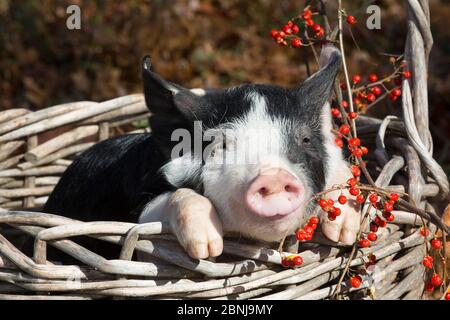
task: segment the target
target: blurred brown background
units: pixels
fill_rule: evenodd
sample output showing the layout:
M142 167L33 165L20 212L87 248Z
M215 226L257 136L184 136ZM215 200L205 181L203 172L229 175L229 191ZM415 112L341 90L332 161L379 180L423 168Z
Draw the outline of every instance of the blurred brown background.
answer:
M0 110L22 107L34 110L65 102L79 100L92 100L99 101L135 92L141 92L140 61L145 54L151 54L157 71L167 78L188 87L224 87L246 82L267 82L291 86L306 78L305 56L315 68L311 53L308 49L281 48L275 45L268 35L270 29L281 27L289 18L302 10L304 1L290 0L194 0L112 1L0 0ZM352 29L358 48L347 30L346 37L350 72L366 76L373 70L382 75L391 72L387 59L382 53L402 54L405 35L405 14L402 0L386 0L380 1L360 0L356 1L344 0L344 5L360 22ZM450 27L450 0L430 0L435 44L432 52L429 79L431 110L431 127L436 146L435 156L450 174ZM382 8L382 30L371 31L365 28L365 8L374 3ZM82 8L81 30L67 30L66 25L66 7L75 3ZM399 105L387 102L378 106L375 111L379 115L399 112ZM335 21L337 0L328 0L328 10L331 20Z

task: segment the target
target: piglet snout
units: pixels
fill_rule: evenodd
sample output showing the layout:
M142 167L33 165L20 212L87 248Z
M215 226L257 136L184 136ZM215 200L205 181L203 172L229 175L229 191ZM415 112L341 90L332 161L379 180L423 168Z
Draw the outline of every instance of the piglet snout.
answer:
M261 172L251 184L245 196L245 204L250 211L256 215L264 217L276 217L285 216L295 211L300 207L302 200L302 185L300 181L284 169L278 168L270 168Z

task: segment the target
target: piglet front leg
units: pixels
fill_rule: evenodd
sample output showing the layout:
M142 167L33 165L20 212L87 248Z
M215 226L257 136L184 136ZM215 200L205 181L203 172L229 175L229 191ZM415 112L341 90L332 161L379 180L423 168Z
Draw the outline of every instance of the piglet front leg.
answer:
M351 245L355 242L358 231L359 231L361 219L360 206L349 193L347 189L341 191L334 191L327 194L326 197L335 200L335 206L341 208L341 215L337 217L334 221L330 221L327 217L327 214L323 214L322 223L322 231L326 237L335 242L339 241L347 245ZM339 165L340 170L328 181L327 188L330 188L334 185L341 184L345 184L348 179L353 177L347 163L343 163L340 167ZM342 205L337 201L338 197L342 194L347 197L348 200L346 204Z
M191 257L197 259L202 259L219 256L223 250L223 236L222 225L213 205L207 198L190 189L183 188L173 192L162 195L152 201L144 210L139 220L140 223L158 221L164 221L170 224L172 232L177 238L180 243Z

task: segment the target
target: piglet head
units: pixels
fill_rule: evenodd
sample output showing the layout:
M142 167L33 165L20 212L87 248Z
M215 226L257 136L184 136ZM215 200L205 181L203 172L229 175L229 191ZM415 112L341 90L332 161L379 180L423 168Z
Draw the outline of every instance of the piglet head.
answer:
M168 182L177 187L189 187L201 192L211 200L221 218L224 230L267 241L278 241L286 234L294 231L311 213L310 199L313 194L323 189L329 176L329 164L336 157L341 157L340 150L334 145L328 101L341 63L341 56L338 50L328 45L322 51L321 60L322 68L297 87L288 89L273 85L247 84L227 89L215 90L188 90L165 80L151 70L144 60L144 79L146 102L158 123L151 123L153 134L166 146L170 146L172 151L170 158L162 170ZM183 131L190 143L181 149L173 134L177 129L181 129L175 137L181 137Z

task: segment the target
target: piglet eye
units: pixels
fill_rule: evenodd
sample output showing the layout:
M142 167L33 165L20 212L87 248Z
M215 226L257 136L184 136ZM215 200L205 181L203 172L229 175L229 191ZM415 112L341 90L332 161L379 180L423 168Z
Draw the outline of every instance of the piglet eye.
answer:
M309 143L310 142L310 138L308 137L304 137L303 139L303 143Z

